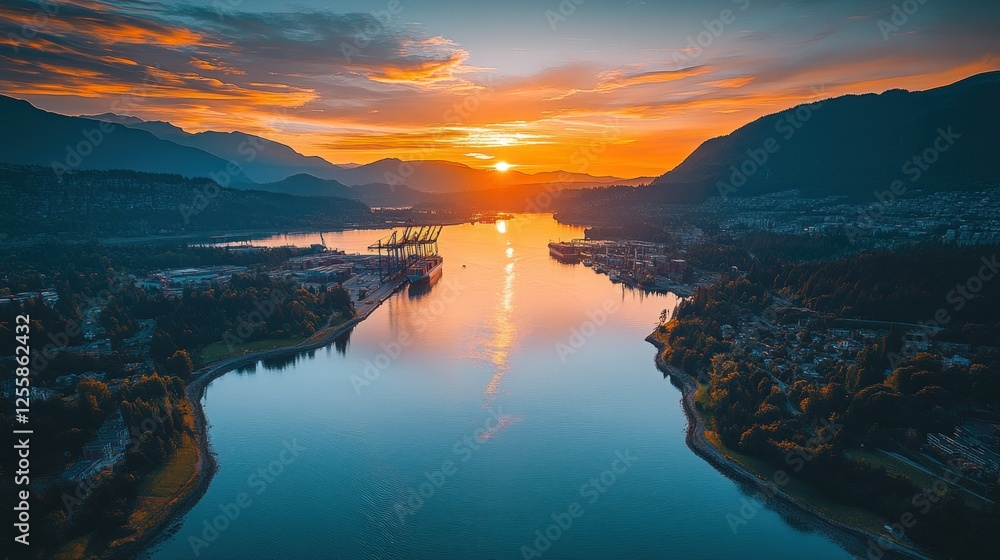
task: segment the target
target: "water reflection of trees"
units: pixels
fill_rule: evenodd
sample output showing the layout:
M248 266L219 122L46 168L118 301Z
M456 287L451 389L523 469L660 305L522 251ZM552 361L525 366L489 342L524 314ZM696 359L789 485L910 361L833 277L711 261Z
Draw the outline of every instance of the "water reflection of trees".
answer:
M337 352L342 355L346 355L350 340L351 335L355 327L352 327L346 331L335 339L333 345Z
M264 359L260 362L266 371L280 371L296 364L302 359L307 358L312 360L315 356L315 350L310 350L288 355L281 355Z

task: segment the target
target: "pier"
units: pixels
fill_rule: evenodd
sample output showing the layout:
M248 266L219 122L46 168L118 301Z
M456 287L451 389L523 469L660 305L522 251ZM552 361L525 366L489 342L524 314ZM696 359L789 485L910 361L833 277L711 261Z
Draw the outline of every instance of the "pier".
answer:
M582 263L600 274L606 273L614 283L623 283L630 287L640 287L652 291L674 291L683 290L690 279L687 261L662 244L633 240L603 240L575 239L568 242L549 242L550 254L559 261L571 264Z
M442 230L442 225L407 227L401 232L395 230L389 235L381 239L369 246L369 250L375 251L378 256L379 274L382 281L390 280L404 273L410 264L423 258L438 254L437 242Z

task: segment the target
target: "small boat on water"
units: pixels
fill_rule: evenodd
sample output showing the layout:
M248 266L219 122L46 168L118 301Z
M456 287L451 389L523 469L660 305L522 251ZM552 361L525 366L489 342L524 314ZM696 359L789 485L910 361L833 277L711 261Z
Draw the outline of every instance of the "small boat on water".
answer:
M609 273L610 280L615 283L617 283L621 281L621 274L618 270L612 269Z
M422 258L407 269L407 277L411 283L416 283L424 281L428 281L441 274L443 263L443 258L438 255L432 255Z
M582 261L582 264L587 267L592 267L594 262L588 259L586 259Z

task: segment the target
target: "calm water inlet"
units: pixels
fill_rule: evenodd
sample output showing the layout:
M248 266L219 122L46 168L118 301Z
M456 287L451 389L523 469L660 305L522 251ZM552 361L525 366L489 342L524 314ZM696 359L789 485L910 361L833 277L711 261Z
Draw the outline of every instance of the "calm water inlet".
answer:
M734 533L725 516L739 513L749 494L690 451L684 441L685 422L678 390L654 368L655 349L642 339L655 327L660 311L675 306L676 297L630 291L585 267L560 264L548 256L547 241L582 237L582 229L560 225L547 215L521 215L505 223L446 226L440 240L444 274L429 290L397 292L351 333L346 345L326 348L282 364L259 364L251 371L229 373L209 385L204 402L219 469L204 497L147 556L153 559L335 558L340 559L652 559L677 558L850 559L843 543L795 514L761 509ZM354 252L376 239L382 232L362 231L325 234L327 245ZM316 242L311 235L273 239L273 244Z

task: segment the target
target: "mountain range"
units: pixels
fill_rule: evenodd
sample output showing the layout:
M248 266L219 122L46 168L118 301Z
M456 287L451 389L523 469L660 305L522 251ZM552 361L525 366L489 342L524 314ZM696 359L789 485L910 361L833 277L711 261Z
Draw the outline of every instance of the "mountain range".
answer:
M208 152L162 139L150 132L118 124L86 118L66 116L40 110L26 101L0 95L0 117L5 125L16 137L0 144L0 162L15 164L52 167L59 174L75 169L88 170L124 169L156 173L174 173L189 177L220 177L224 174L231 182L250 182L248 178L239 166Z
M880 94L847 95L795 107L756 119L729 134L706 141L674 169L656 178L625 179L568 172L524 173L514 169L502 172L441 160L407 161L389 158L362 165L336 165L318 157L304 155L283 144L239 131L189 133L169 123L107 113L85 117L64 116L38 109L27 102L0 95L0 117L20 134L16 142L0 144L0 162L70 169L121 169L211 178L235 187L303 196L330 196L359 200L373 206L406 206L431 202L446 204L449 195L473 202L477 193L485 200L500 202L545 190L584 189L614 185L637 186L635 199L650 203L699 201L711 195L748 196L795 190L806 197L837 195L868 197L901 181L904 186L925 190L974 190L1000 183L992 155L1000 140L1000 72L987 72L949 85L924 91L890 90ZM612 189L605 195L622 201L623 191ZM602 196L596 192L586 195L592 201Z
M704 142L678 166L655 180L651 188L668 199L692 201L715 195L750 196L798 189L802 196L816 197L831 195L871 197L873 192L889 190L897 180L907 188L926 190L973 190L1000 184L1000 174L993 159L1000 137L1000 72L988 72L939 88L922 91L890 90L881 94L847 95L797 107L757 119L727 135Z
M209 131L191 134L170 123L161 121L145 121L136 117L106 113L83 118L110 122L152 133L161 139L185 146L196 148L239 165L251 180L267 190L274 190L284 186L283 180L305 173L319 179L333 180L345 185L387 184L399 187L404 185L416 191L439 193L491 189L510 185L547 184L557 188L581 188L617 184L637 185L651 182L652 176L633 179L557 171L528 174L513 169L502 173L494 170L474 168L460 163L437 160L416 160L406 161L395 158L388 158L362 165L336 165L316 156L305 156L286 145L243 132L219 132Z
M236 187L298 194L304 189L315 195L339 196L344 186L371 185L391 185L389 192L420 198L414 192L443 193L490 189L513 185L547 185L553 188L580 188L617 184L643 184L652 181L652 177L633 179L565 172L524 173L512 170L503 173L490 169L480 169L449 161L407 161L389 158L366 164L335 165L320 157L303 155L287 145L241 131L189 133L170 123L108 113L78 117L62 115L38 109L26 101L0 95L0 117L21 132L19 141L0 145L0 163L49 166L60 169L100 170L121 169L158 173L174 173L187 177L211 177ZM312 182L308 188L304 184L303 174L335 183ZM384 199L387 188L373 189ZM322 192L322 185L330 187L333 193Z
M500 188L509 186L546 184L556 188L584 188L617 184L639 185L651 182L653 178L643 177L629 180L608 176L598 177L582 173L558 172L545 172L530 174L514 170L502 172L491 169L476 169L460 163L438 160L415 160L407 161L394 158L387 158L372 163L338 171L333 178L347 185L357 185L377 183L396 185L405 185L415 190L432 193L449 193Z
M256 183L272 183L300 173L306 173L322 179L335 179L341 168L319 157L302 155L286 145L257 136L237 131L231 132L219 132L209 131L192 134L170 123L161 121L145 121L136 117L122 116L112 113L104 113L83 118L119 123L124 126L149 132L161 139L181 145L198 149L228 161L237 163L245 172L248 178Z

